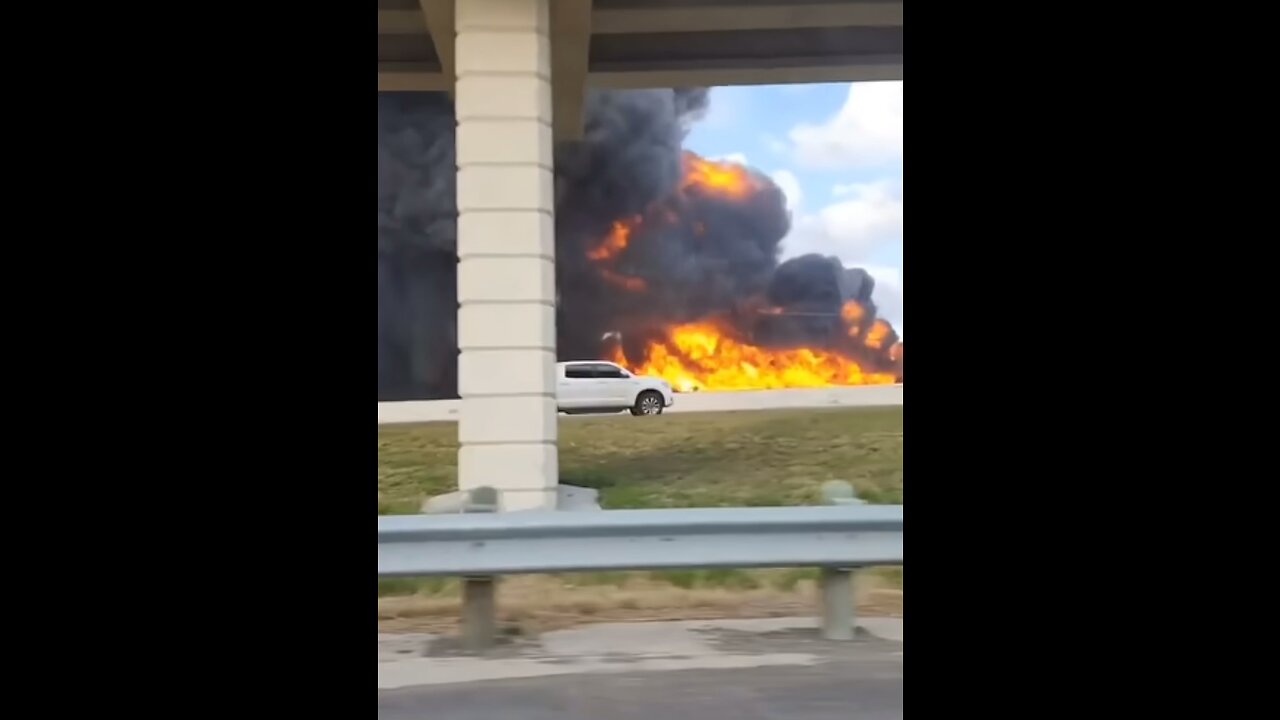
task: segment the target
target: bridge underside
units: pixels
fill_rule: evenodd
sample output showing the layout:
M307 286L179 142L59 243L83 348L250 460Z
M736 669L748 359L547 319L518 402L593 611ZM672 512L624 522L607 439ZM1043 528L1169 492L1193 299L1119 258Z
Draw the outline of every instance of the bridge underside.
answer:
M629 88L901 80L903 51L903 2L877 0L556 0L550 7L550 28L557 108L580 109L580 95L586 87ZM378 89L385 91L454 91L454 0L378 0ZM574 123L557 123L557 137L573 137Z

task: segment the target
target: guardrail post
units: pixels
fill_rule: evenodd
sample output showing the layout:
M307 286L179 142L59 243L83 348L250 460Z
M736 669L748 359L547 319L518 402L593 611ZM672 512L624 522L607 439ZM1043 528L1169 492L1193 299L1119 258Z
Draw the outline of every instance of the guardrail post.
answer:
M856 620L854 610L853 583L853 573L851 569L823 567L821 571L822 615L822 637L831 640L849 640L853 639Z
M854 606L854 570L849 568L822 567L821 571L822 617L821 631L823 638L833 640L853 640L856 621ZM865 504L856 495L851 483L836 480L824 483L822 490L824 502L829 505Z
M488 576L464 577L462 592L463 613L462 622L462 640L464 648L470 652L481 652L493 646L496 634L495 578Z
M496 579L491 576L469 576L463 578L462 597L462 645L468 652L479 653L491 648L495 642L497 626L496 615ZM493 487L483 486L470 491L467 504L462 508L462 513L477 513L496 512L498 505L498 493Z

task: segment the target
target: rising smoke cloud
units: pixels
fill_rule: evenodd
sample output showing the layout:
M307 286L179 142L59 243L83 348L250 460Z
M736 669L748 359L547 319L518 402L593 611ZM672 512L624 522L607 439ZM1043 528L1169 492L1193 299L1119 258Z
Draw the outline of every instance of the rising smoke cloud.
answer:
M705 88L672 90L592 91L585 102L584 140L555 148L555 178L559 354L563 360L599 357L602 334L619 329L629 348L636 349L665 325L731 311L762 297L780 306L814 308L839 314L840 302L853 292L870 307L871 277L860 271L845 271L836 260L810 255L778 265L779 244L790 227L783 194L765 175L753 176L760 189L745 203L712 196L675 193L682 180L682 142L692 122L705 113L710 95ZM445 95L423 93L381 93L379 99L379 400L425 399L456 396L456 223L453 107ZM656 212L678 213L687 223L643 223L619 271L646 284L646 293L621 291L588 257L617 220ZM766 331L779 342L798 342L827 331L821 320L802 315Z
M379 400L425 399L456 396L456 186L453 108L446 95L433 93L380 93L378 100L378 364Z

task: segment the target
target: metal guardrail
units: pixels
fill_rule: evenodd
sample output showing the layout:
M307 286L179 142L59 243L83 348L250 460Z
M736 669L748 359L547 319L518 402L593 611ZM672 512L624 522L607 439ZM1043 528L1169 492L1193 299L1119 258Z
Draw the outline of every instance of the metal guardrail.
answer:
M378 576L463 576L463 638L468 647L478 651L492 644L496 627L494 576L505 574L695 568L821 567L823 636L833 639L853 638L852 570L869 565L902 565L903 507L861 505L846 482L824 485L825 507L726 508L494 513L493 492L489 487L473 491L474 503L450 504L450 514L379 517Z
M829 507L723 508L701 509L613 510L588 513L558 512L393 516L379 518L379 574L385 576L480 575L687 568L895 565L902 562L902 506L841 505Z

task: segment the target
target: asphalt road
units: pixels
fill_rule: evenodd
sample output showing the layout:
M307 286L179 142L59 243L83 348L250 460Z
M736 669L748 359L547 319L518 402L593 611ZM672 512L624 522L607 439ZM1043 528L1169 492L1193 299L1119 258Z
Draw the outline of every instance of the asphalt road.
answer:
M500 717L524 720L652 720L656 718L697 718L701 720L894 720L902 719L902 653L879 652L858 657L846 657L806 667L782 666L743 669L575 675L419 687L379 692L378 720L493 720Z

